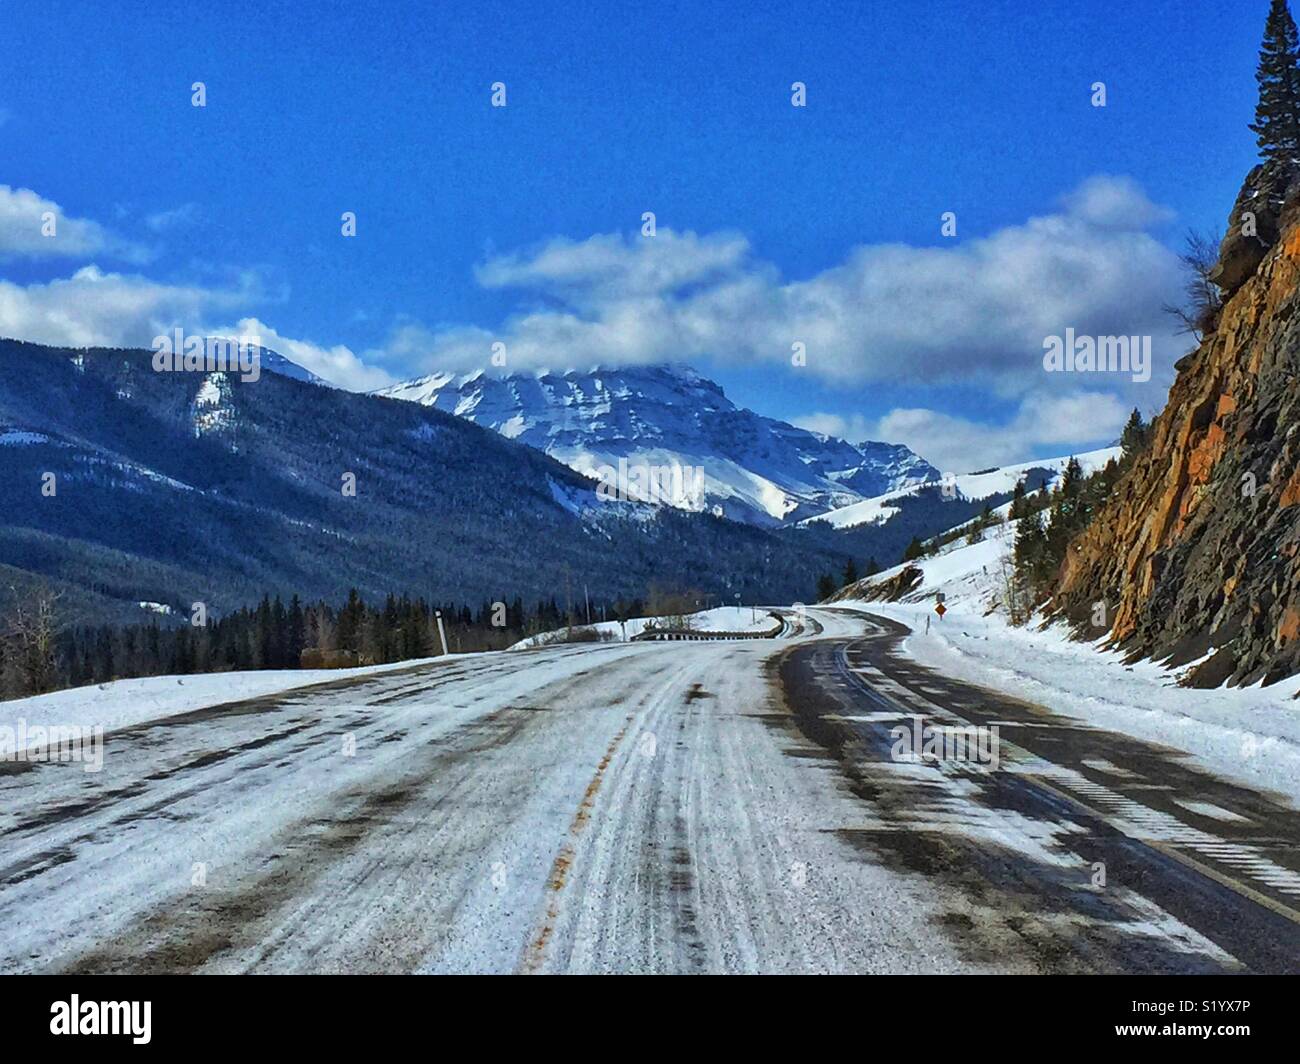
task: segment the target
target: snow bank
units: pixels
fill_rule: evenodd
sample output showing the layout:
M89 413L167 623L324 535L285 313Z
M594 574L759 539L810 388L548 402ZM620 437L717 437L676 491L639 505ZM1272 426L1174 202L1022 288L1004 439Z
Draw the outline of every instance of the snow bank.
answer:
M696 631L731 632L765 631L774 627L775 622L766 607L726 606L688 614L688 625ZM661 626L669 624L670 618L666 616L633 618L626 622L626 636L629 640L640 634L652 622ZM525 649L545 645L565 630L559 629L529 637L511 646L511 650ZM607 639L622 640L622 629L619 621L605 621L578 627L594 629Z
M1013 523L992 529L983 543L950 545L938 555L915 563L925 573L921 583L898 603L844 601L836 604L877 613L907 623L914 631L904 642L904 651L921 663L951 676L1020 696L1093 725L1184 751L1205 769L1250 786L1275 790L1300 807L1300 703L1293 698L1300 689L1300 676L1272 686L1207 690L1177 687L1179 672L1149 661L1126 665L1121 654L1095 644L1070 640L1064 625L1011 627L999 603L1003 558L1009 555L1014 534ZM934 613L934 592L943 590L948 613L941 621ZM904 568L899 565L873 579L886 580Z
M437 660L424 659L350 669L276 670L136 678L64 690L0 703L0 727L19 731L19 721L24 721L27 728L59 726L102 727L106 732L223 703L271 695L312 684L404 668Z

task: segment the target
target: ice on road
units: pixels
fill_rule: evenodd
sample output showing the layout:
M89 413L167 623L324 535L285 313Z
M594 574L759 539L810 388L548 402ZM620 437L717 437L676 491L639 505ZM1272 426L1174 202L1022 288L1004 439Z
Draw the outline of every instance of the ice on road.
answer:
M885 869L839 837L862 819L861 806L824 752L801 737L782 705L771 663L788 641L567 646L424 663L171 715L110 733L99 774L66 764L0 764L0 971L716 972L972 970L935 926L944 903L924 880ZM860 621L811 610L823 635L854 634Z

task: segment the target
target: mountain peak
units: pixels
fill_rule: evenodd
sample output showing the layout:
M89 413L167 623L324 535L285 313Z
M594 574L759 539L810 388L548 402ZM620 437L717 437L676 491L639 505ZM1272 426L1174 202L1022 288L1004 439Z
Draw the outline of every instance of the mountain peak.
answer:
M638 365L506 373L434 374L388 388L377 394L431 406L467 419L539 449L584 474L597 477L627 466L682 467L699 473L705 488L698 504L735 519L766 526L788 524L939 474L904 446L870 442L854 444L736 407L717 384L682 361Z

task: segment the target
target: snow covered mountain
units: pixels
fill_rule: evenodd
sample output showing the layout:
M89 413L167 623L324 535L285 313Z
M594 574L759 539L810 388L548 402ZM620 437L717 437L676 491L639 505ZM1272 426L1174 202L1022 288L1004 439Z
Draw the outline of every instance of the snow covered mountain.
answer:
M339 600L354 587L370 602L407 590L441 601L538 601L580 586L594 599L645 598L652 586L670 585L748 602L805 600L822 571L843 567L844 553L790 530L767 530L664 507L605 504L589 480L539 451L441 411L291 379L277 362L253 382L234 372L157 372L150 349L62 349L0 338L0 484L55 485L48 497L39 490L10 492L0 516L0 589L46 581L63 596L68 617L138 622L142 612L178 618L199 600L217 614L256 602L265 594ZM356 492L344 492L350 472Z
M786 525L938 476L938 471L903 445L871 442L853 444L736 407L717 385L683 364L492 375L480 371L464 375L440 373L399 384L375 394L431 406L493 429L507 437L535 447L584 474L606 480L623 469L631 480L639 469L686 469L698 479L700 491L654 499L687 508L707 508L730 518L764 526Z
M941 479L937 476L930 482L911 485L807 519L823 522L836 529L846 529L868 524L885 524L902 512L909 503L930 497L943 503L959 502L974 503L990 501L993 506L1005 506L1017 484L1023 482L1029 492L1045 485L1050 488L1055 486L1071 457L1067 455L990 469ZM1120 447L1111 447L1075 455L1085 475L1102 468L1111 460L1120 458ZM968 519L964 517L951 523L954 528Z
M299 364L268 348L262 347L259 350L261 368L265 371L274 372L282 376L326 387L335 387L330 382L312 372Z

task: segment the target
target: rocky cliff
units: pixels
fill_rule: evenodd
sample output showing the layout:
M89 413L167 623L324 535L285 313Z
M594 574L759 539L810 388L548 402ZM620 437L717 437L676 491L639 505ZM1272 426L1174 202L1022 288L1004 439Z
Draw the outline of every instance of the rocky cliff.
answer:
M1255 170L1234 207L1216 278L1226 300L1213 331L1182 362L1166 408L1154 423L1149 451L1134 463L1089 528L1071 546L1059 577L1055 607L1085 628L1103 601L1113 641L1134 656L1151 656L1178 666L1198 662L1187 678L1195 686L1273 682L1300 671L1300 357L1300 211L1295 188L1279 191L1276 177Z

